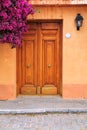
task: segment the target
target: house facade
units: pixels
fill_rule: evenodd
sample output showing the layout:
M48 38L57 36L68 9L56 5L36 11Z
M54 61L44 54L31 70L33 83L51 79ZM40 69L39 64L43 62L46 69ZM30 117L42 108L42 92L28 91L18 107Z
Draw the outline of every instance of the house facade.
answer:
M22 47L18 47L13 49L11 49L9 44L0 44L0 96L0 100L15 99L19 94L28 95L60 95L64 98L87 98L87 4L86 0L34 0L30 0L31 4L32 4L35 11L34 15L28 17L28 28L29 26L28 32L24 34L23 42ZM75 20L78 14L83 17L83 21L82 26L77 30L77 25Z

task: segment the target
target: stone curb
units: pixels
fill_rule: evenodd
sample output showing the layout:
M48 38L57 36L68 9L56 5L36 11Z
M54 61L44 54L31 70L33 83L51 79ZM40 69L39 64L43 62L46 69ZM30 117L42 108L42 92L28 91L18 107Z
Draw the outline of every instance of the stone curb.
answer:
M0 108L0 114L39 114L52 113L87 113L87 109L81 108L57 108L59 109L55 108L44 108L42 109L5 109L1 110Z

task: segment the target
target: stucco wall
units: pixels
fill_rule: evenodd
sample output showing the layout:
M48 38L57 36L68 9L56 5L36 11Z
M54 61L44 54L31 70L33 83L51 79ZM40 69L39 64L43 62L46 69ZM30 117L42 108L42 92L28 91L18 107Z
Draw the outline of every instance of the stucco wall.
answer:
M69 8L68 11L66 7L64 10L63 20L64 18L63 27L63 82L66 84L72 84L70 83L77 84L87 84L87 15L86 11L87 13L87 8L77 8L73 7L75 8ZM84 18L83 25L84 26L82 26L78 32L76 29L74 20L75 18L77 13L79 13L79 11ZM66 33L70 33L71 35L71 37L70 38L66 38L65 35Z
M11 48L10 44L6 44L7 43L3 44L0 44L0 99L14 99L16 96L16 49L11 49Z
M65 97L69 97L74 98L72 97L79 98L87 98L87 12L87 7L68 7L63 9L63 42L63 70L62 74L63 88L63 96ZM77 13L81 13L81 14L83 17L84 18L83 25L78 32L76 29L74 20L75 18ZM67 33L70 33L71 37L69 39L65 37L66 32Z

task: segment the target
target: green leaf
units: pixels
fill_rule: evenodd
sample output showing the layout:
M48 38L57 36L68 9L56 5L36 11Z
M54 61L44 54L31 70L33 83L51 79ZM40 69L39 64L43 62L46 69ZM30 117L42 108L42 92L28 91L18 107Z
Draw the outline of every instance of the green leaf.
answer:
M0 39L3 38L3 35L0 34Z

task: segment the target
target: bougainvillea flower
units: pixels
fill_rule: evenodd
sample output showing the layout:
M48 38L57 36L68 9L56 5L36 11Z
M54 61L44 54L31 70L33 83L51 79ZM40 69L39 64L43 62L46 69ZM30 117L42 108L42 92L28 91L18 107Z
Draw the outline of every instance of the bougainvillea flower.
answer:
M33 14L34 12L34 11L31 4L30 5L28 0L0 0L0 43L10 43L14 46L23 44L22 43L22 41L21 43L23 34L27 29L27 17L29 14Z

